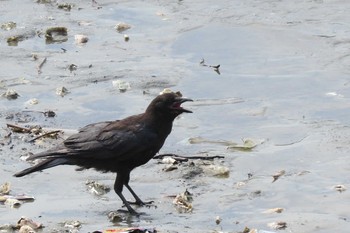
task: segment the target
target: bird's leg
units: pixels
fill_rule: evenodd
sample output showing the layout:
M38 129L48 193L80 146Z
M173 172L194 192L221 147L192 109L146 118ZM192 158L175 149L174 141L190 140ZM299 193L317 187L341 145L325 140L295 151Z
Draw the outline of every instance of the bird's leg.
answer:
M123 187L123 183L120 175L117 175L116 180L114 185L114 189L117 195L119 196L123 203L126 207L127 208L129 213L133 215L138 215L138 213L131 207L129 203L125 198L122 193Z
M136 194L129 185L127 182L126 184L124 184L133 196L135 198L135 202L129 202L129 204L134 204L139 206L148 205L152 204L153 202L154 201L144 202L136 195Z
M127 208L129 213L133 215L139 215L130 205L129 203L122 194L121 192L116 192L117 194L123 202L126 207Z
M152 202L144 202L140 199L129 185L128 182L129 184L130 177L130 173L126 174L124 174L124 184L130 192L134 198L135 200L135 202L129 202L127 203L136 205L140 206L143 206L148 204L152 204L154 202L150 201Z

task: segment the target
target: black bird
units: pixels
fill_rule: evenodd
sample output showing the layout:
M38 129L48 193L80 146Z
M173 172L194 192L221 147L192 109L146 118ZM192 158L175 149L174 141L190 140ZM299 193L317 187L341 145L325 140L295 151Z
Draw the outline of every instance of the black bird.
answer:
M88 125L80 129L78 133L71 136L58 146L47 151L30 156L27 160L44 159L43 161L14 175L16 177L21 177L34 172L60 165L77 165L83 168L93 168L99 171L106 172L113 172L117 173L114 188L115 192L120 198L131 214L137 214L122 194L123 186L128 189L135 199L135 205L146 205L135 193L129 185L130 173L133 169L148 162L160 149L163 145L172 128L173 121L176 117L184 112L190 113L192 112L181 107L182 102L193 101L176 93L165 93L156 97L149 105L144 113L131 116L121 120L96 123Z

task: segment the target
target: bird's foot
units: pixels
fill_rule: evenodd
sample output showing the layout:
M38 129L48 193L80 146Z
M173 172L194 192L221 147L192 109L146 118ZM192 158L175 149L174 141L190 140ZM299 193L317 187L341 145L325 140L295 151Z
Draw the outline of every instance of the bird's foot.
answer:
M137 212L133 209L127 209L129 210L122 209L118 209L117 212L124 214L129 214L133 216L139 216L142 214Z
M143 206L147 205L151 205L155 202L153 201L146 201L148 202L140 201L129 201L127 202L131 205Z
M136 200L135 202L128 201L128 203L132 205L143 206L150 206L155 202L153 201L144 202L140 200Z

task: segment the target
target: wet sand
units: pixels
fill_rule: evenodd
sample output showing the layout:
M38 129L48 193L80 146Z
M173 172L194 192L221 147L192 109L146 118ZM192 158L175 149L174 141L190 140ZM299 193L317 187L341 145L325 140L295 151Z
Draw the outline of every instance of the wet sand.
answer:
M35 200L16 209L0 204L0 225L15 223L23 215L45 224L44 233L63 228L59 223L69 220L78 220L82 222L80 233L128 226L154 227L160 232L242 232L246 227L275 232L346 232L349 224L349 192L337 192L333 186L340 185L349 186L348 174L350 167L348 160L350 136L349 123L349 34L347 25L350 19L348 1L305 1L296 3L289 1L178 1L163 3L159 1L101 1L93 2L69 1L73 6L70 11L59 10L56 2L43 4L30 1L14 1L0 2L0 23L15 21L18 27L8 31L0 29L1 60L0 93L15 89L20 96L14 100L0 98L0 163L2 169L0 183L11 182L11 193L33 195ZM18 179L11 176L16 172L27 167L28 163L20 159L21 155L42 151L57 142L48 139L36 144L28 143L29 135L13 133L10 140L5 137L10 132L5 123L11 123L23 126L37 125L52 129L67 129L67 134L89 123L117 119L143 111L151 99L165 88L177 90L196 101L186 105L195 113L182 116L175 121L173 130L161 152L190 156L196 155L225 156L212 162L194 161L194 167L187 163L178 165L178 169L168 172L163 171L166 165L154 160L132 172L131 184L144 200L153 200L157 208L138 208L144 214L139 217L124 216L122 221L114 224L108 220L107 214L123 207L113 190L99 199L86 190L85 181L90 178L113 187L114 174L101 174L92 170L77 172L74 167L63 166ZM263 143L249 151L229 150L226 145L218 143L189 144L189 138L201 137L210 141L230 141L241 143L241 138L250 138L254 141ZM178 213L169 197L187 190L193 193L193 213ZM48 27L62 26L68 28L68 41L61 43L46 44L44 33ZM229 176L220 178L202 169L208 163L227 167L230 171ZM131 88L122 93L111 84L116 80L128 82ZM16 46L8 46L7 37L21 34L25 39ZM86 44L75 44L74 36L78 34L85 34L89 39ZM267 224L281 221L288 224L284 230L274 230ZM121 21L132 27L121 34L114 28ZM70 92L63 97L56 95L56 88L66 87ZM268 208L284 208L283 213L264 213ZM41 112L53 110L58 116L48 119ZM272 176L282 170L286 173L274 182ZM35 98L39 101L33 106L26 101ZM220 76L212 67L220 64ZM46 61L38 73L38 66L46 57ZM69 71L71 64L77 65L77 70ZM217 225L215 221L218 215L223 220ZM128 34L130 41L124 41L124 34ZM207 66L200 65L202 58Z

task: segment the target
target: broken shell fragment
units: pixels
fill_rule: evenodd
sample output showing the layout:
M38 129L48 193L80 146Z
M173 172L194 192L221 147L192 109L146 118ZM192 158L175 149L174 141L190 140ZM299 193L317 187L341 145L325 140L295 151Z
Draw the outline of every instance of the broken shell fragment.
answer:
M68 94L69 92L67 88L63 87L60 87L56 89L56 94L62 97Z
M34 230L34 229L27 225L23 225L25 226L21 226L19 230L19 233L36 233Z
M346 191L346 187L343 185L336 185L335 184L334 189L339 192L343 192Z
M125 91L130 89L131 88L130 83L126 82L127 81L117 80L113 80L112 83L113 87L115 87L121 92L125 92Z
M8 31L13 29L16 28L16 23L11 21L10 22L6 22L1 24L1 29Z
M109 213L108 212L108 217L110 221L116 223L116 222L120 222L124 220L123 216L116 212L112 211Z
M15 226L12 224L3 224L5 225L0 225L0 232L14 232L16 230L16 226Z
M60 9L67 11L69 11L75 6L73 4L65 3L60 3L62 4L58 4L57 8Z
M31 105L35 105L39 103L39 101L35 98L31 99L26 102L26 104Z
M73 221L68 221L64 222L64 227L69 228L80 228L81 226L81 222L77 220L71 220Z
M11 207L12 208L19 208L21 206L22 202L16 199L12 198L7 198L5 202L5 204Z
M281 213L285 210L282 208L273 208L271 209L266 210L262 213L268 213L266 214L275 213Z
M47 29L45 35L47 45L48 44L60 42L64 42L68 40L68 31L66 27L53 27Z
M186 190L186 191L177 195L176 196L174 200L173 199L173 204L175 205L179 212L187 212L187 213L192 211L193 209L193 207L191 203L193 201L192 194Z
M16 46L19 44L17 43L24 40L27 38L23 35L14 35L16 36L12 36L7 38L7 42L9 46Z
M127 42L131 39L130 38L126 33L124 36L124 41Z
M125 31L131 28L131 25L121 22L122 23L118 23L115 27L116 30L120 33Z
M287 228L287 223L283 221L278 221L280 222L274 222L267 224L271 229L278 230L282 230L286 228Z
M167 167L166 165L164 169L163 167L163 171L167 172L175 170L179 169L178 168L176 165L172 164L168 164Z
M220 224L222 220L220 216L216 216L215 222L218 226Z
M50 110L44 112L45 117L55 117L56 115L56 113L54 111Z
M221 166L217 165L206 165L208 166L203 166L203 170L208 174L218 177L225 178L229 177L229 175L230 171L228 167Z
M19 227L27 226L29 227L33 230L34 228L34 230L43 228L43 224L35 222L31 219L24 217L22 217L18 220L17 225Z
M285 173L285 170L282 170L276 173L277 174L272 175L273 179L272 183L278 180L281 176L285 175L286 171Z
M79 35L75 35L75 42L78 44L82 44L87 43L89 39L88 38L86 35L78 34Z
M169 156L165 157L164 157L161 162L164 164L174 164L178 162L173 158Z
M70 64L68 67L68 70L71 72L75 71L76 69L77 71L78 66L74 64Z
M5 195L9 194L10 190L10 188L11 184L8 182L6 182L0 186L0 195Z
M1 95L2 96L8 99L9 100L13 100L18 98L19 96L19 95L16 91L12 89L8 89L6 92Z
M4 202L8 199L14 199L20 201L27 202L31 202L35 200L35 198L31 196L19 195L11 196L13 195L0 195L0 202Z
M110 187L106 185L96 182L98 181L89 180L85 182L87 186L89 191L94 194L100 196L105 194L109 192L110 191Z
M246 139L242 139L243 143L243 144L238 145L238 144L236 145L232 145L227 148L230 149L231 149L243 151L250 151L258 145L259 144L257 143L251 139L245 138ZM263 142L258 143L261 144Z

